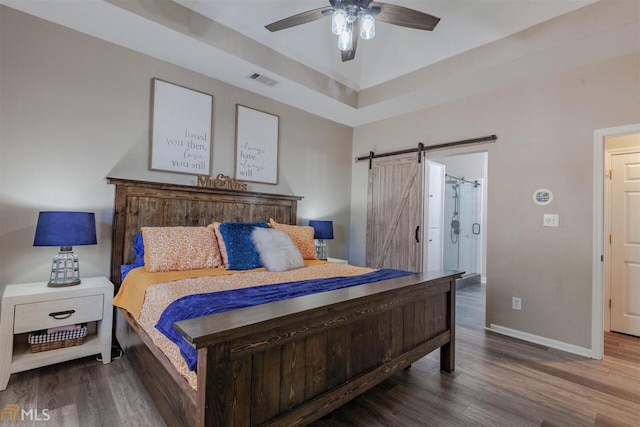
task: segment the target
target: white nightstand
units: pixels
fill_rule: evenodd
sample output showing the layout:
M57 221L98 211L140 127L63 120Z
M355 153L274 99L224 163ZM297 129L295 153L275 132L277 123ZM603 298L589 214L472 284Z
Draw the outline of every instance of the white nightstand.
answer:
M327 260L329 262L343 264L348 264L348 260L339 259L335 258L328 257Z
M113 285L105 276L104 277L82 278L81 285L59 288L47 287L46 282L10 285L6 286L2 298L0 317L0 391L6 389L10 374L100 353L104 364L111 362L112 317L113 313L112 303L114 289ZM14 342L14 335L48 328L97 321L97 332L86 336L82 345L34 353L30 353L30 345L26 342Z

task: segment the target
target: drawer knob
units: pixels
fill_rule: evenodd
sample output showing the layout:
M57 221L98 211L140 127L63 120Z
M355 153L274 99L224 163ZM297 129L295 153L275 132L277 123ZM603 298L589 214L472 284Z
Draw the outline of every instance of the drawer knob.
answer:
M71 315L75 313L75 310L66 310L68 311L63 311L59 312L49 313L49 316L54 318L55 319L60 320L69 318Z

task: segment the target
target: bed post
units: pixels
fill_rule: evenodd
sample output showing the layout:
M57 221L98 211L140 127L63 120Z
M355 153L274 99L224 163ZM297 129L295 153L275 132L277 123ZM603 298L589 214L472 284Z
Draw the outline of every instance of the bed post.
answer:
M450 289L446 294L446 318L447 328L450 332L450 338L449 342L440 348L440 369L445 372L452 373L455 369L455 303L456 283L455 278L450 278Z
M125 263L123 254L125 237L127 202L126 188L122 185L116 185L115 192L113 225L112 232L112 244L110 274L110 279L115 286L115 290L119 289L121 282L120 266Z
M196 396L197 399L196 422L197 427L212 426L222 426L226 424L226 393L229 389L227 382L228 375L230 367L230 347L229 343L223 343L210 347L206 347L198 349L198 373L197 377L198 389Z

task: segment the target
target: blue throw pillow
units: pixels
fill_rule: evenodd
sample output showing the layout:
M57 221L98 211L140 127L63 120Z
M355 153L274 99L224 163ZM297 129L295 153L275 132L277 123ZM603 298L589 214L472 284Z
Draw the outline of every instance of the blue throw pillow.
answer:
M135 263L126 265L121 265L121 280L124 280L126 276L129 272L135 268L139 267L144 266L144 245L143 240L142 233L137 233L134 238L134 251L136 255Z
M228 266L228 270L248 270L262 267L259 254L251 238L251 233L255 227L265 228L269 228L265 222L244 223L236 222L225 222L220 225L219 230L227 250Z
M142 234L141 232L137 234L136 234L134 238L134 249L136 256L135 264L144 265L144 259L145 249Z

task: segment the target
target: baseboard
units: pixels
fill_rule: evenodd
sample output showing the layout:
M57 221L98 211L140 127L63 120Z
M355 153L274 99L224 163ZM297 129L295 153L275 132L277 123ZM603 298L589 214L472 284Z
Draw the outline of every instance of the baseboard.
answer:
M481 276L481 282L482 284L486 284L487 283L486 278L486 276Z
M525 332L493 324L484 328L487 330L522 340L571 353L590 358L592 358L593 354L591 349L578 346L555 340L539 336Z

